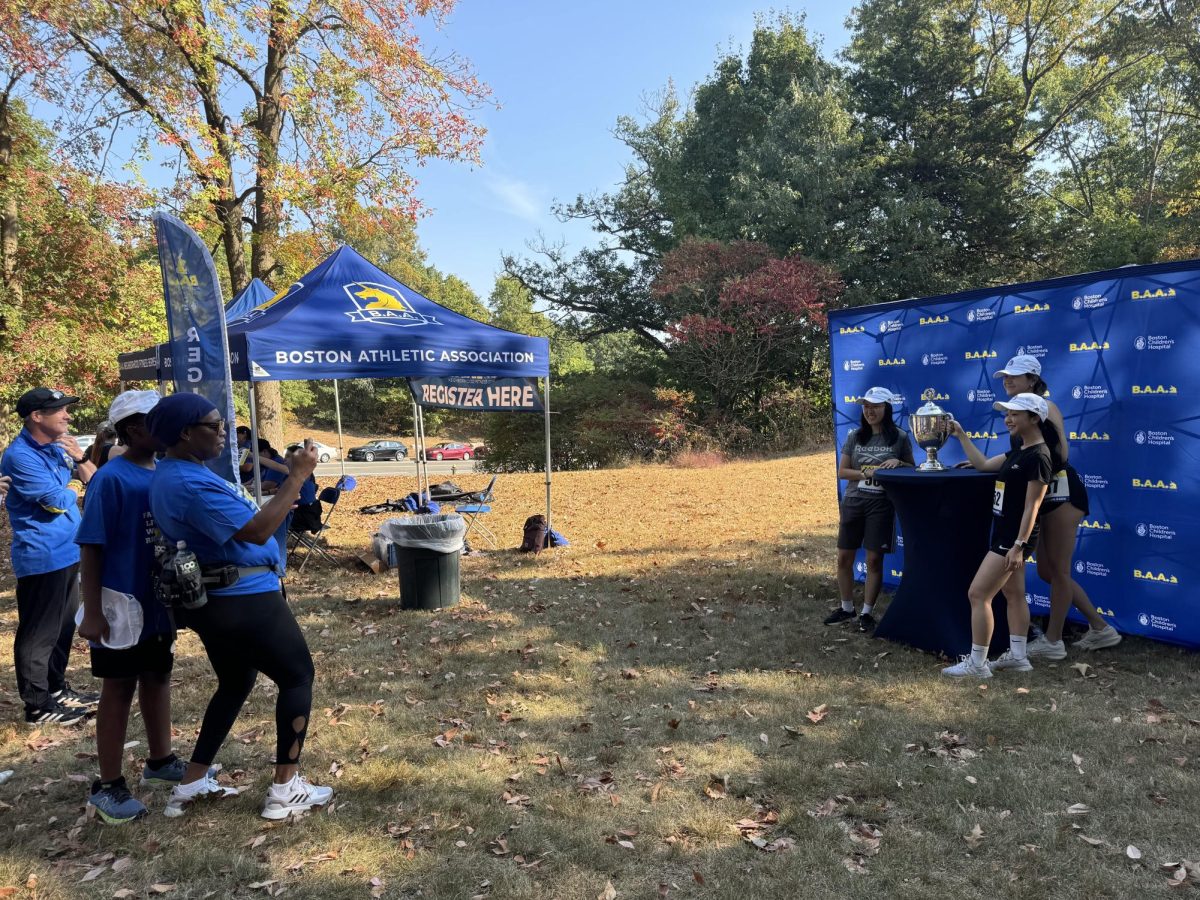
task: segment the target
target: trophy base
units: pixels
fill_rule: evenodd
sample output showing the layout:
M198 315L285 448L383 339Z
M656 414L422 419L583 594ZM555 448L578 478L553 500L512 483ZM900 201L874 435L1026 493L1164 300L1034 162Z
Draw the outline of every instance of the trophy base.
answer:
M947 469L947 467L935 459L931 459L924 462L915 468L919 471L943 471Z

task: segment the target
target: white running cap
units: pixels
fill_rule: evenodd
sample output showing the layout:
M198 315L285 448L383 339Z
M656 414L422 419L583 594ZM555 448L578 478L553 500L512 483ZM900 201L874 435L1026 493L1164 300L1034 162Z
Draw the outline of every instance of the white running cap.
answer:
M993 406L996 411L1001 412L1012 410L1016 411L1023 410L1037 414L1044 422L1048 416L1048 404L1044 398L1032 393L1021 393L1014 396L1007 401L996 401Z
M895 403L897 399L895 395L889 390L883 387L875 386L867 390L862 397L862 402L877 403Z
M131 390L120 393L112 402L109 412L109 421L114 425L126 418L137 413L146 414L150 412L161 398L156 390Z
M1030 355L1019 355L1009 359L1004 368L995 373L995 377L1013 376L1024 374L1041 375L1041 363L1037 358Z

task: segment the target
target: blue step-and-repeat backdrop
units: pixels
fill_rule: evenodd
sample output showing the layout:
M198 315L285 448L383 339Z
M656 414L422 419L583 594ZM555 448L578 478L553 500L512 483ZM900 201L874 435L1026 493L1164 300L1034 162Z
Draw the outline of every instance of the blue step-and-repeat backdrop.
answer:
M1006 396L996 372L1013 355L1030 354L1040 359L1051 398L1062 410L1070 444L1070 459L1089 491L1090 513L1081 523L1073 566L1075 577L1107 620L1123 632L1194 647L1200 646L1200 497L1197 464L1200 459L1200 259L1184 262L1143 266L839 311L830 314L835 425L838 447L860 422L859 398L870 386L883 385L903 398L896 408L898 424L911 434L908 417L920 407L927 391L961 422L987 456L1007 452L1009 444L1001 417L991 403ZM1027 566L1027 594L1034 613L1047 612L1049 588ZM903 575L903 538L896 553L885 557L884 581L894 586ZM951 438L939 455L948 466L965 458L957 441ZM855 571L864 573L861 550Z

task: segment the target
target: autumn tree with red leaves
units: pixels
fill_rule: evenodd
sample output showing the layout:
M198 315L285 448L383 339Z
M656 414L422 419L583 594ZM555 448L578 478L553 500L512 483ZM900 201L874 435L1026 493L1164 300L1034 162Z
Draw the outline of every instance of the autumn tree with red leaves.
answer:
M147 147L164 145L178 156L176 195L181 207L199 197L206 217L217 224L233 292L257 277L275 283L279 242L289 219L298 217L314 228L329 224L346 205L359 202L416 212L414 168L432 158L477 161L482 132L468 114L489 96L468 65L453 55L436 58L427 53L416 30L424 19L440 24L456 4L453 0L95 0L0 0L0 28L31 36L26 45L60 48L61 52L40 62L30 55L38 76L72 113L74 152L104 151L107 134L135 129ZM282 442L278 385L259 384L260 424L266 437Z
M755 410L773 389L785 384L805 385L816 373L825 345L825 306L842 292L842 281L832 270L796 256L778 258L766 245L745 241L723 242L688 240L665 255L651 292L669 314L669 354L687 386L710 398L716 418L728 418L743 410Z

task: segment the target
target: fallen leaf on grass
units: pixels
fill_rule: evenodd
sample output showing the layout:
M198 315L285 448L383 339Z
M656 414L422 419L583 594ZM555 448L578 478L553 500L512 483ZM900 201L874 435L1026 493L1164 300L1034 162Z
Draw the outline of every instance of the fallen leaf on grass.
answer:
M1104 840L1093 838L1083 834L1078 834L1078 837L1083 841L1092 846L1104 846Z
M821 722L826 716L828 712L828 708L826 704L821 704L808 712L806 716L808 720L815 724Z
M1071 665L1070 667L1078 672L1083 677L1089 677L1088 674L1092 667L1090 664L1079 662Z
M1066 811L1069 815L1085 815L1091 813L1091 809L1087 804L1077 803L1068 807Z
M505 791L502 795L502 799L506 805L523 806L527 806L530 802L531 798L527 795L520 794L515 792Z
M252 883L247 886L249 890L266 890L269 892L271 887L277 884L278 880L274 879Z
M113 893L114 900L126 900L133 897L138 896L136 892L128 888L122 888Z
M172 883L153 883L149 888L150 893L157 894L163 894L171 892L176 889L176 884Z
M980 825L977 822L972 828L971 832L963 836L964 839L970 848L974 849L978 847L984 838L984 834Z
M6 886L0 888L0 898L3 898L13 896L18 891L18 887Z
M869 874L865 861L857 857L845 857L842 861L843 866L852 874Z
M716 800L721 800L725 798L727 790L727 784L726 779L718 778L714 776L704 788L704 793L710 798Z
M91 869L80 879L80 883L92 881L104 873L108 869L107 865L101 865Z
M607 881L601 893L597 896L597 900L615 900L617 893L611 881Z
M1142 853L1139 848L1133 845L1127 845L1125 852L1127 857L1132 860L1140 860L1142 857Z

